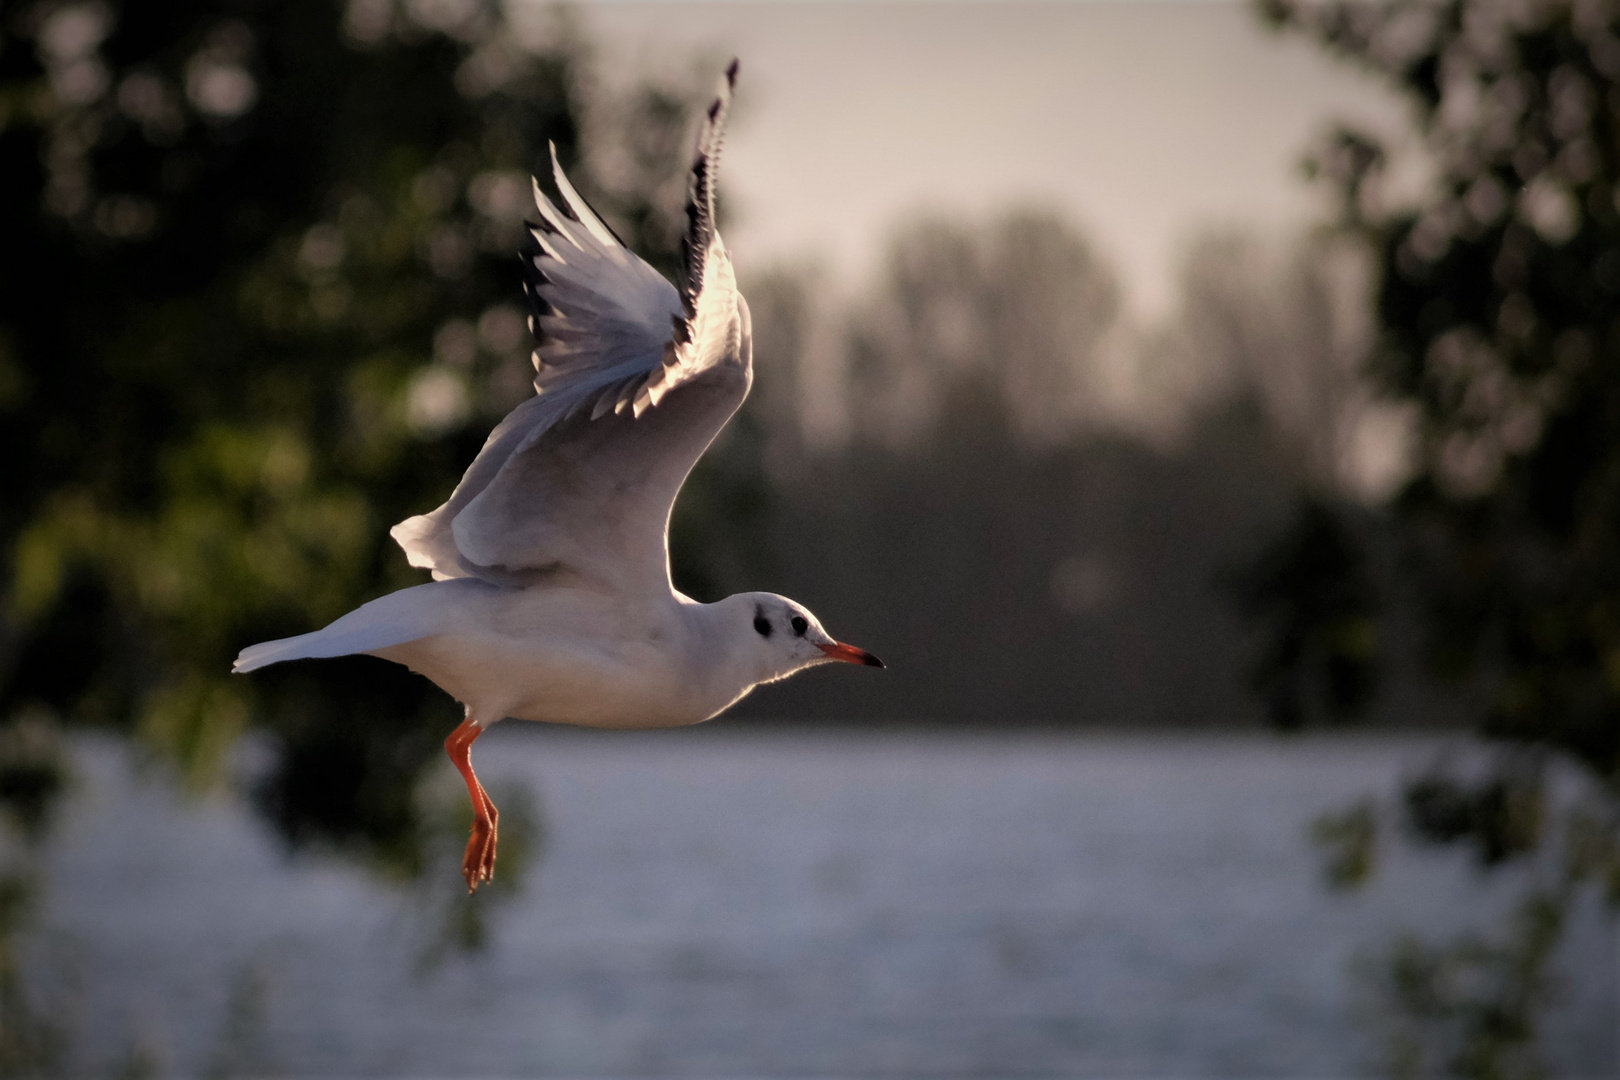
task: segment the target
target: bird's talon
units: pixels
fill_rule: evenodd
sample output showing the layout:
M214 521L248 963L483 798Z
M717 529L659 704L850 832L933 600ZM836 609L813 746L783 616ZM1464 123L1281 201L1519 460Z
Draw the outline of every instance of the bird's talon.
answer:
M495 819L493 813L487 818L480 818L474 823L463 861L463 877L467 881L470 894L481 884L492 881L497 849L497 832Z

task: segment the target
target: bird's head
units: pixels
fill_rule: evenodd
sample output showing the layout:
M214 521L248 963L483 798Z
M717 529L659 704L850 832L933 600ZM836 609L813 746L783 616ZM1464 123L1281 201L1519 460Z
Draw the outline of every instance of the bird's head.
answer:
M768 682L783 678L805 668L822 663L841 662L882 668L884 664L875 656L860 648L837 641L825 631L817 618L801 604L776 594L757 592L731 596L724 604L728 621L728 636L741 643L741 649L759 674L759 681Z

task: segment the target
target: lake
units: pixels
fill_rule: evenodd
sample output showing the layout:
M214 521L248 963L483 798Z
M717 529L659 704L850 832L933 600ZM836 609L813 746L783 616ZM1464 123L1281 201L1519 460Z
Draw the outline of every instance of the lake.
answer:
M1350 895L1327 891L1305 829L1313 815L1391 788L1436 753L1437 742L1393 739L990 734L940 735L749 729L740 723L663 734L590 733L507 723L479 743L474 759L495 796L525 788L544 822L544 850L513 897L493 910L485 950L423 963L442 913L458 902L454 850L428 889L388 884L331 857L291 855L253 813L226 797L190 802L137 773L112 743L81 744L75 794L58 825L32 960L71 974L76 1070L107 1072L133 1047L165 1073L250 1072L329 1076L852 1077L860 1076L1341 1077L1370 1073L1377 1048L1350 960L1385 949L1396 932L1443 933L1492 924L1517 895L1512 877L1484 880L1461 853L1397 849L1371 888ZM1615 1076L1620 964L1614 925L1594 909L1580 912L1559 961L1565 988L1553 1036L1568 1073ZM447 763L441 795L459 792Z

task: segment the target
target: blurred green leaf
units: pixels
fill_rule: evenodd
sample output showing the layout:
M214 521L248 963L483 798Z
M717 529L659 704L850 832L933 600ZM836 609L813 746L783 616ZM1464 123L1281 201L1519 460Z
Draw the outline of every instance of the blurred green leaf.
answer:
M1324 857L1323 873L1330 887L1343 890L1355 889L1366 883L1376 869L1378 852L1378 824L1376 804L1369 798L1343 811L1323 813L1311 823L1310 837Z
M1493 941L1470 933L1442 946L1432 946L1410 937L1400 939L1385 957L1364 958L1360 971L1363 987L1370 995L1366 1016L1384 1046L1385 1065L1392 1076L1404 1078L1455 1077L1464 1080L1535 1080L1552 1075L1536 1043L1542 1014L1556 993L1557 982L1549 969L1566 920L1567 895L1539 894L1527 898L1515 913L1507 933Z

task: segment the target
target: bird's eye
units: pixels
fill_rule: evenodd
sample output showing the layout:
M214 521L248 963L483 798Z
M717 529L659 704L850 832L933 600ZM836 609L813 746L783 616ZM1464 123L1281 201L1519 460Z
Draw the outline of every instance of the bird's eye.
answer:
M794 633L799 636L803 636L807 630L808 626L807 622L802 616L794 615L790 620L790 624Z
M755 630L763 637L769 637L771 633L772 629L770 622L764 616L756 616L753 625Z

